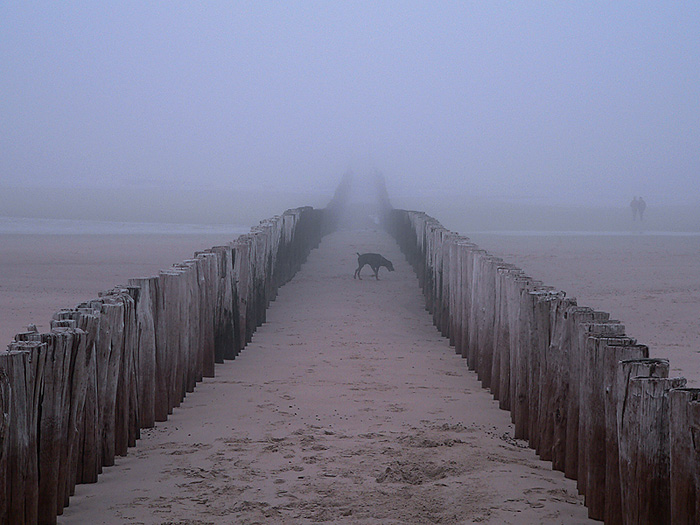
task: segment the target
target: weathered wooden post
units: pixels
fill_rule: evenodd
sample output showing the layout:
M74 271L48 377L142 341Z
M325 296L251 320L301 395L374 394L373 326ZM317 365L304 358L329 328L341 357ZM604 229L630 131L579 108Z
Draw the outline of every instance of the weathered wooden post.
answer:
M689 525L696 524L700 518L700 514L696 514L696 508L700 504L698 492L699 486L696 481L700 476L700 435L698 427L690 424L693 418L692 408L697 407L700 400L700 388L677 388L669 391L669 411L668 415L670 426L669 430L670 450L670 497L671 523L679 525Z
M86 345L88 355L85 369L86 379L85 401L82 416L78 415L79 436L76 453L78 460L75 483L95 483L102 468L101 455L99 416L98 412L99 400L97 383L98 379L97 368L96 340L98 336L100 321L100 308L96 309L88 303L84 303L78 307L79 316L79 327L89 335Z
M566 461L564 473L567 478L579 480L579 491L583 490L579 475L579 414L580 400L581 366L586 338L590 334L585 323L601 323L609 320L609 315L605 312L597 312L587 307L574 307L569 311L568 320L572 325L568 328L571 332L568 363L569 375L569 385L567 413L566 446Z
M481 327L480 323L482 286L481 275L481 270L482 260L489 255L485 250L477 249L475 250L470 250L468 258L470 282L469 315L468 323L469 329L467 351L467 364L470 370L478 371L479 362L479 331Z
M604 416L602 401L602 368L598 366L602 358L592 362L596 355L592 348L588 346L590 338L595 336L616 337L621 337L625 335L625 327L617 321L609 319L609 314L602 312L594 312L592 320L580 323L578 327L578 345L579 357L577 361L578 387L579 394L578 449L578 463L577 484L579 492L590 499L587 489L589 476L588 471L591 460L589 428L592 424L592 417L600 418ZM602 408L595 415L591 413L589 406L591 403ZM596 501L594 505L594 513L603 512L598 510ZM596 315L602 317L602 321L595 320ZM604 440L596 444L602 448ZM591 400L595 396L595 403Z
M9 445L10 439L10 433L11 415L10 411L11 395L11 386L7 372L9 355L3 351L0 355L0 523L4 524L9 522L9 483L8 458L10 451Z
M608 354L614 354L616 348L628 347L637 341L620 335L616 338L599 335L594 335L587 338L582 369L581 394L581 422L579 436L583 471L582 478L585 477L587 490L585 499L590 519L604 520L607 501L606 486L607 459L606 448L606 390L610 388L610 384L606 382L606 358Z
M201 336L200 362L197 367L201 369L202 377L214 377L215 373L216 323L218 299L218 286L219 278L217 274L217 256L213 253L198 252L195 256L202 262L198 274L198 280L200 291L200 328Z
M493 343L490 386L493 397L500 402L502 397L507 397L508 381L504 379L503 375L509 375L509 364L503 364L504 361L509 361L508 343L507 314L505 290L508 272L516 270L514 265L507 263L497 263L494 269L494 285L493 298L494 302L493 313ZM507 390L504 394L503 387Z
M566 451L566 441L567 415L569 388L569 354L572 334L571 329L572 325L569 321L569 309L576 306L576 299L559 296L552 308L552 332L550 346L548 353L550 374L556 379L547 387L552 389L550 396L550 403L547 409L551 416L552 424L552 442L551 457L553 470L565 471Z
M504 410L510 410L511 404L511 388L510 381L512 372L511 367L512 352L511 343L511 328L513 324L511 317L511 303L510 291L516 278L523 275L523 271L517 268L501 267L498 272L497 288L496 292L498 300L497 329L495 336L494 349L499 355L499 382L498 393L499 407Z
M620 363L618 382L619 393L617 417L620 460L622 515L625 523L670 523L670 518L670 467L668 407L668 391L672 388L682 388L686 382L684 378L657 377L668 375L668 361L656 359L626 360Z
M498 265L503 264L502 259L487 254L481 258L479 269L480 279L480 291L479 295L480 309L478 317L477 340L478 353L477 362L477 374L483 388L490 388L491 384L494 342L495 298L495 282Z
M117 390L124 343L124 306L122 302L112 301L104 297L100 300L94 301L92 305L100 308L100 322L96 342L97 384L98 393L98 427L100 431L100 440L101 462L102 466L110 466L114 464L116 440L115 435Z
M245 345L244 339L245 331L241 331L241 327L245 327L245 303L237 294L237 286L239 294L241 285L238 275L240 271L241 257L238 244L236 240L229 246L216 246L210 249L211 253L215 254L217 258L217 272L218 278L216 304L215 327L215 363L223 363L225 359L234 359Z
M60 480L66 477L62 471L66 468L64 450L68 433L68 422L70 410L70 384L69 380L73 346L72 342L73 334L63 331L55 331L50 333L41 334L41 340L46 346L46 358L43 379L41 386L42 391L38 422L38 448L39 476L38 523L55 523L59 500L58 490ZM59 502L63 504L63 492Z
M552 344L557 314L561 304L566 299L563 292L551 290L540 297L537 304L538 310L538 318L537 330L539 351L541 355L540 362L538 416L537 430L539 435L537 452L541 459L551 461L553 457L554 443L554 434L559 396L559 384L561 380L561 355L556 346Z
M619 468L619 455L617 425L617 415L618 397L620 390L617 383L619 375L618 370L620 361L627 360L648 358L649 350L647 346L636 344L635 339L624 337L604 338L605 350L603 354L604 383L605 387L604 397L605 409L605 506L604 521L610 523L622 523L622 510Z
M123 305L123 345L118 382L116 405L115 441L115 454L122 456L127 455L128 447L133 447L140 436L140 430L138 406L138 390L136 373L137 365L137 331L134 300L129 294L126 288L115 289L118 299Z
M39 341L23 341L10 344L8 352L5 356L3 365L12 389L10 396L9 453L7 460L7 467L9 474L6 499L8 523L38 523L39 495L38 442L39 411L44 371L46 367L46 344Z
M129 283L132 287L129 291L135 303L136 331L136 338L137 344L136 355L138 382L138 391L140 424L142 428L149 428L155 426L155 396L156 358L156 319L158 315L157 303L157 277L129 279Z
M457 266L455 271L459 285L458 295L456 296L457 303L454 315L455 327L455 352L462 357L466 357L467 353L469 328L468 324L469 310L469 299L470 289L469 276L467 268L469 250L475 246L474 244L465 239L458 242L455 247L457 258Z

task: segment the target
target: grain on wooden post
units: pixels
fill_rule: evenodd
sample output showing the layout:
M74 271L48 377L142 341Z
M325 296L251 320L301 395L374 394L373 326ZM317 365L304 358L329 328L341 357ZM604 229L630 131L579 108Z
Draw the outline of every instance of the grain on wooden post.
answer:
M591 364L591 349L588 345L589 338L593 336L624 337L625 327L618 321L609 319L609 315L605 312L593 312L593 319L589 321L580 323L578 327L578 343L579 357L577 365L579 381L578 389L579 393L578 449L578 463L577 486L580 494L587 495L588 471L590 463L590 439L589 430L592 415L588 406L591 402L591 397L595 392L597 406L602 404L602 387L600 383L602 372L599 367ZM603 418L604 412L599 412L594 415ZM602 442L598 444L602 446Z
M472 270L471 265L473 256L471 252L476 249L476 245L472 243L465 243L461 248L461 271L462 275L461 279L463 288L462 295L461 317L460 321L462 327L460 339L460 353L462 358L467 359L469 355L469 343L471 328L470 322L471 308L472 280Z
M457 313L455 316L456 320L457 329L455 349L457 354L466 359L467 353L469 327L468 323L469 311L469 299L470 290L469 275L467 267L469 252L475 245L467 240L465 240L457 244L458 258L459 288L459 301Z
M449 344L455 348L455 353L459 354L459 333L460 329L459 324L459 316L461 313L461 271L459 257L460 257L459 246L465 239L460 236L455 235L449 245L449 252L448 257L450 270L449 285L450 293L448 309L449 325Z
M605 364L606 354L613 352L614 346L612 342L614 338L601 335L592 335L587 338L582 369L581 394L581 421L579 435L583 471L582 475L585 479L587 489L585 500L590 518L600 520L604 518L606 503L606 434L605 389L610 386L605 383ZM620 335L620 343L630 344L635 341Z
M696 510L698 495L698 487L696 483L697 471L700 467L697 462L699 445L696 440L700 434L693 433L693 428L690 424L691 418L691 404L697 404L700 399L700 388L679 388L669 391L669 408L670 470L670 497L671 523L681 525L692 525L698 522L700 515L696 515Z
M440 315L439 330L442 336L450 339L450 315L449 306L453 289L451 285L452 275L452 270L450 256L450 252L451 246L455 243L454 239L456 235L452 232L444 231L442 240L441 251L439 255L441 272L440 273Z
M75 332L80 336L74 338L73 360L71 364L69 432L67 442L66 463L70 466L66 477L59 487L59 498L63 495L63 502L59 501L58 515L62 513L62 508L68 506L69 498L74 492L83 464L82 444L85 439L85 431L84 420L86 416L86 402L90 379L90 372L94 367L94 341L96 334L98 321L92 310L84 308L77 308L72 312L78 327ZM97 422L93 421L93 428Z
M513 285L515 278L523 274L522 270L514 268L500 268L498 279L498 315L497 320L498 326L495 336L494 347L499 356L499 382L498 393L499 407L503 410L510 410L511 402L511 388L510 384L511 372L511 312L509 290Z
M238 303L237 307L239 316L237 326L239 345L240 352L250 340L251 332L249 333L251 323L249 319L251 314L248 310L249 306L250 297L252 266L250 258L251 242L248 235L241 235L234 241L233 246L235 250L236 286L235 291Z
M530 404L529 426L527 431L530 445L540 457L551 455L551 443L549 452L543 451L542 444L543 433L545 429L544 420L547 416L542 413L544 379L546 375L546 359L551 335L550 330L550 310L552 298L556 296L554 289L540 284L531 292L534 300L533 306L532 323L530 327L530 339L528 365L528 397Z
M46 344L46 359L43 378L41 402L39 409L38 431L39 438L38 445L39 479L38 522L43 523L55 523L59 499L58 494L59 482L63 476L61 472L65 467L65 441L68 431L69 398L70 386L69 382L72 346L72 334L66 331L41 334L42 342ZM63 504L63 493L60 500Z
M42 391L43 376L46 366L46 344L38 341L11 342L5 361L8 378L12 387L10 402L10 411L11 417L9 442L8 469L10 476L8 480L8 523L38 523L39 488L38 447L39 408Z
M494 288L493 297L494 301L493 316L493 344L490 387L493 398L500 401L503 396L508 397L508 380L504 379L503 375L509 375L509 363L507 316L505 289L508 272L516 270L514 265L501 262L494 269Z
M493 358L494 340L495 296L495 282L498 265L503 263L502 259L489 255L482 259L481 270L480 268L482 282L480 295L481 311L478 317L479 322L478 333L478 345L479 349L477 371L483 388L490 388L491 382Z
M685 378L630 377L626 399L622 401L623 406L619 436L623 518L626 523L670 523L671 516L670 503L670 489L668 395L669 389L685 387L686 382Z
M100 310L92 307L87 303L79 307L80 314L79 327L88 334L86 362L86 383L85 402L81 417L77 418L80 429L80 435L77 445L78 464L75 481L77 483L93 483L97 481L98 476L102 469L101 458L100 432L98 408L99 402L97 379L96 339L99 331L100 317Z
M641 403L641 394L630 391L631 380L636 377L668 378L669 370L669 363L667 359L647 358L638 359L622 360L618 364L615 384L618 390L616 415L618 442L619 460L620 498L624 523L634 523L639 509L635 501L637 488L634 484L634 471L638 454L639 439L638 432L640 421L637 419Z
M513 367L515 371L514 382L514 388L511 403L511 408L515 424L514 435L516 439L528 439L530 411L529 386L529 365L531 345L531 333L530 328L534 321L534 296L530 290L523 290L520 295L520 301L518 323L518 337Z
M0 523L4 524L9 522L9 508L10 494L8 462L8 458L10 451L9 445L12 420L11 421L12 414L10 410L11 397L11 389L10 382L7 370L9 366L8 362L10 358L9 354L1 351L0 356Z
M636 344L636 340L628 337L604 338L606 348L603 357L604 380L605 390L604 394L605 412L605 506L604 521L610 523L622 523L621 492L619 470L619 454L617 428L617 410L619 389L617 385L619 362L625 360L648 358L649 350L647 346Z
M694 464L694 484L696 493L695 504L695 517L700 516L700 468L697 467L700 465L700 402L694 401L690 401L688 409L688 425L691 436L693 436L693 446L692 453L688 460Z
M542 355L540 367L539 392L539 440L537 452L541 459L551 461L553 457L554 443L554 432L556 421L556 412L558 408L558 397L561 365L560 360L561 356L556 346L552 344L557 313L561 303L566 298L563 292L551 290L540 299L538 305L539 314L538 319L538 344Z
M132 298L124 288L119 287L102 296L105 302L121 304L121 319L119 325L121 333L119 339L121 347L118 357L118 369L116 377L117 384L114 401L114 455L125 456L129 446L135 445L136 431L132 427L137 426L138 414L135 402L136 390L135 378L136 326L134 302Z
M510 357L509 360L509 368L510 372L509 377L509 408L512 423L515 423L520 406L516 392L518 383L517 378L521 370L520 365L520 308L521 294L524 293L532 281L530 277L523 273L514 276L508 285L507 294L509 327L508 327L510 339L509 348Z
M200 301L200 328L202 335L201 346L201 363L202 377L215 377L215 337L216 329L215 320L217 315L216 310L218 299L218 293L217 256L212 253L200 252L196 254L197 258L202 260L202 272L198 275L201 290Z
M560 296L552 310L552 333L549 353L552 373L556 378L551 396L551 403L548 409L551 415L553 424L552 435L552 466L554 470L564 471L566 454L566 435L569 382L568 358L571 334L569 329L571 325L568 321L568 310L576 305L576 299Z
M183 388L182 399L189 392L193 392L197 381L199 342L199 330L200 326L199 313L200 298L197 283L197 273L196 260L187 260L175 266L182 271L181 282L183 294L182 326L181 324L183 352L182 360L183 370Z
M152 428L155 424L155 388L156 366L156 331L157 301L157 277L131 278L128 283L133 287L130 291L135 303L136 329L136 342L137 346L136 353L138 384L138 392L140 423L142 428Z
M231 246L216 246L210 249L211 253L215 254L217 258L217 266L216 273L218 277L215 322L215 363L223 363L225 359L234 359L242 348L243 343L240 329L245 315L239 311L246 304L241 304L236 294L236 290L241 263L238 242L234 241Z
M124 304L104 297L94 305L100 304L100 320L96 344L97 379L98 397L98 415L99 419L101 460L102 466L113 466L115 457L115 446L116 400L124 341Z
M489 255L485 250L477 249L470 252L470 257L471 296L469 302L470 307L469 312L469 332L467 350L467 364L470 370L478 371L479 343L480 315L482 287L481 272L482 260Z
M70 352L70 363L68 367L69 375L67 379L68 386L67 401L64 405L67 412L67 424L66 433L63 437L63 450L61 454L59 474L57 485L57 505L55 510L56 514L61 515L64 507L68 505L68 500L74 489L76 473L78 468L77 446L82 430L81 425L85 401L85 395L87 384L87 369L91 355L87 347L89 335L81 329L70 330L68 340L72 345Z
M157 405L156 421L165 421L175 406L178 406L181 400L182 386L181 380L182 376L181 363L181 337L179 332L181 328L182 305L180 279L180 272L174 269L160 272L160 291L162 295L162 338L157 338L158 345L157 360L157 370L161 376L157 378L157 391L162 389L165 400L163 408L167 411L159 413Z
M567 413L566 444L566 460L564 473L567 478L574 479L579 479L579 434L579 427L580 386L581 376L580 372L584 341L587 333L584 323L606 320L609 316L603 312L597 312L587 307L573 307L569 313L568 320L570 324L570 347L568 363L569 375L569 385Z

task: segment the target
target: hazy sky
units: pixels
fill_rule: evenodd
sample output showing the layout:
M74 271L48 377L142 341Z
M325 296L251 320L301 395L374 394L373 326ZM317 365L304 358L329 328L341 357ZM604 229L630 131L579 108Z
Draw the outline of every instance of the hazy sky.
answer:
M360 172L379 169L386 175L390 192L425 192L560 200L627 201L641 193L650 201L676 199L700 201L700 6L697 1L531 2L228 2L87 2L3 2L0 6L0 185L91 185L235 188L257 184L287 190L312 188L330 192L347 168Z

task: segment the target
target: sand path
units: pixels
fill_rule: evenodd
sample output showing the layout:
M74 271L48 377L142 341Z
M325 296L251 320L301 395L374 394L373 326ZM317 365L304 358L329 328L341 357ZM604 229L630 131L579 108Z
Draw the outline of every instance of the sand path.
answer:
M386 233L366 230L329 234L293 280L283 287L268 312L268 322L258 329L252 342L236 360L216 367L217 378L204 380L167 422L144 432L138 446L103 473L98 484L80 486L58 523L346 523L587 523L586 512L573 484L513 437L508 413L501 410L431 324L414 274ZM395 273L382 273L380 282L369 278L369 268L363 281L352 280L357 251L380 251L395 263Z

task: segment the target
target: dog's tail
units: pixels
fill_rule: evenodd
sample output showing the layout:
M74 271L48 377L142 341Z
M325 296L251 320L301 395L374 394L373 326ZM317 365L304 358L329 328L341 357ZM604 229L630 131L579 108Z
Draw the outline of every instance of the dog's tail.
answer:
M359 252L356 252L357 256L360 257L360 256Z

